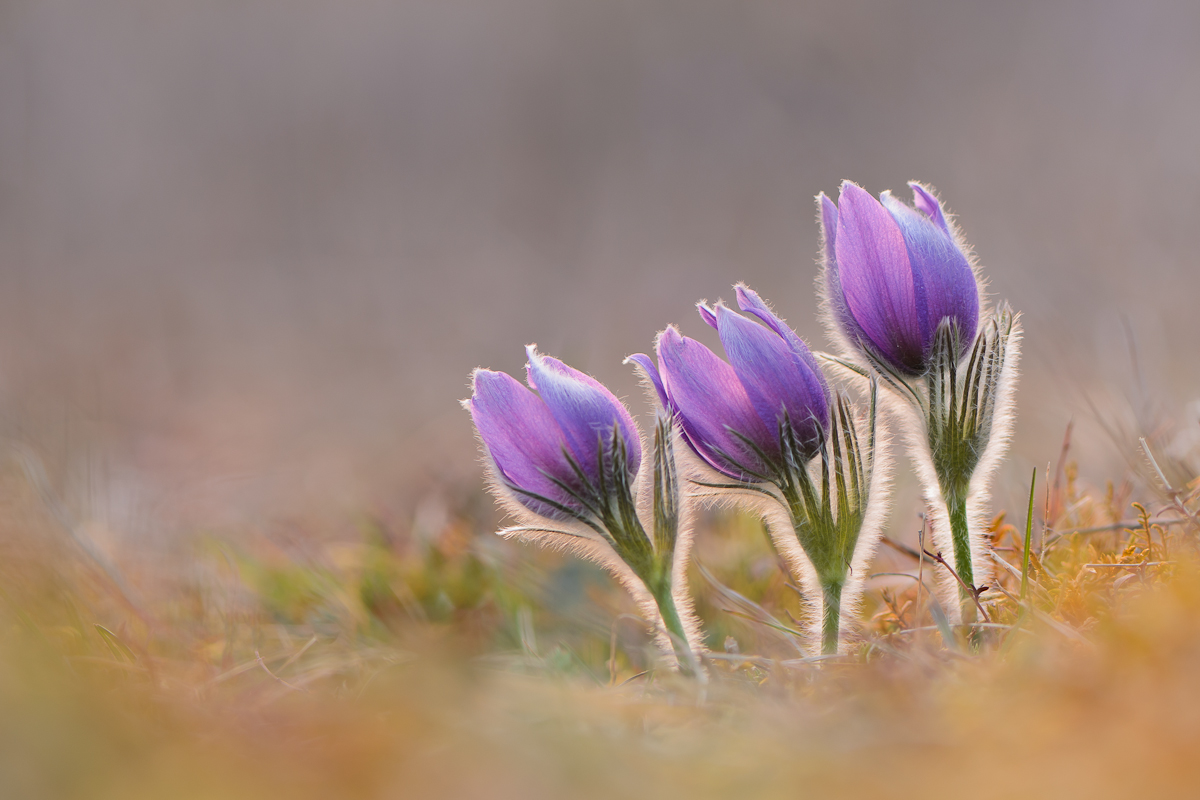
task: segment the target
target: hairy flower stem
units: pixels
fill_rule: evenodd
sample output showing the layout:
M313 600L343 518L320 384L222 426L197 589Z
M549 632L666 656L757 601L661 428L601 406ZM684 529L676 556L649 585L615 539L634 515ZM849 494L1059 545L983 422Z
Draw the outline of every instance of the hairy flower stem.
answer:
M938 481L937 489L945 504L949 522L955 574L960 579L959 594L962 621L968 625L976 620L975 580L967 505L971 481L991 433L995 382L1003 358L997 324L993 322L977 336L968 356L964 358L957 327L946 323L939 327L933 350L933 365L926 377L928 404L926 410L930 452Z
M840 620L843 607L843 594L865 520L875 455L876 387L872 384L867 424L861 438L848 399L839 393L833 406L827 435L819 453L808 462L795 456L797 449L786 417L782 420L780 440L786 468L781 470L775 483L781 503L788 511L793 533L816 575L817 586L803 586L806 598L820 609L820 635L822 654L838 654L840 647Z
M959 576L966 585L973 586L973 572L965 498L949 497L948 506L953 542L955 568ZM967 596L967 589L960 586L964 604L973 604Z
M647 581L647 586L657 605L665 628L669 635L680 670L685 674L692 674L694 657L687 643L687 638L674 601L669 573L655 580Z
M946 498L950 521L953 544L955 569L962 582L959 586L959 595L963 623L974 623L976 614L975 598L971 596L967 587L974 587L973 568L965 496L950 492Z
M840 641L840 618L842 590L846 581L845 570L839 572L836 564L847 564L849 556L841 554L834 554L828 546L828 537L821 537L815 534L801 498L797 493L785 489L783 493L787 499L795 536L818 571L818 580L821 590L821 646L823 654L829 655L838 653Z
M823 605L822 636L822 654L831 655L837 654L839 647L841 600L842 591L844 584L844 577L832 580L822 579Z
M625 552L625 559L635 574L642 582L653 599L680 669L685 674L694 674L695 658L689 646L685 630L674 600L671 562L674 554L672 549L659 553L650 552L648 547L633 553ZM635 530L626 532L620 539L624 542L639 542L646 541L645 533L635 519ZM610 530L619 527L614 524Z

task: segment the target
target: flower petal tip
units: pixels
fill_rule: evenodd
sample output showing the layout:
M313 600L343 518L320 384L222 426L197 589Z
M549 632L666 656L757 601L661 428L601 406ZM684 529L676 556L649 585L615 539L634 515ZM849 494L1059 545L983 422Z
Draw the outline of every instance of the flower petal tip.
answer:
M739 309L746 311L746 305L761 306L762 302L758 294L747 286L744 282L740 282L734 286Z
M664 343L671 347L684 339L675 325L671 324L662 330L658 335L656 339L656 348Z
M940 202L930 188L916 181L909 181L908 185L914 193L914 206L927 216L945 232L949 233L948 225Z
M832 237L836 230L837 225L838 209L836 203L827 195L822 191L817 197L820 213L820 222L824 232L827 237Z
M666 409L669 405L669 400L659 372L653 360L646 354L638 353L625 358L624 364L632 364L639 368L647 379L652 383L662 407Z

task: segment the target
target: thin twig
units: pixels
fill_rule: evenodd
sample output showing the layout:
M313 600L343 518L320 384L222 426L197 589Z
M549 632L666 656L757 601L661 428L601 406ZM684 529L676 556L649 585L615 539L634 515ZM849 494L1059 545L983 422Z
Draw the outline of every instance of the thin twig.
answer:
M1073 428L1073 419L1070 419L1066 427L1058 461L1055 468L1051 494L1047 496L1052 498L1053 505L1048 506L1046 518L1056 520L1061 517L1065 509L1061 508L1062 499L1061 495L1065 477L1065 470L1069 453Z
M881 539L883 543L901 553L919 561L923 558L917 550L896 541L886 536Z
M986 586L976 587L967 584L949 564L943 557L940 551L935 554L928 551L922 548L924 555L945 567L961 586L964 589L969 593L976 607L979 611L985 622L990 622L990 617L982 605L979 600L979 596L984 591L990 587Z
M259 665L269 676L282 685L292 691L305 691L300 687L296 686L282 679L270 670L258 650L255 650L255 656Z
M644 676L649 674L650 670L644 670L632 676L631 676L623 681L618 686L624 686L629 683L636 679Z
M281 672L294 663L306 653L318 640L317 636L313 635L302 648L291 656L279 667L279 671Z
M1079 528L1056 531L1051 528L1046 531L1054 534L1053 538L1047 540L1045 546L1049 547L1066 536L1075 535L1085 535L1097 533L1110 532L1128 529L1136 529L1142 525L1141 520L1128 520L1105 525L1086 528ZM1169 518L1157 517L1146 521L1152 525L1173 526L1187 523L1193 521L1188 518Z
M962 623L951 627L963 629L973 629L980 628L1012 630L1015 626L1000 623L988 622L976 622L972 623ZM893 636L907 634L916 632L935 631L939 629L937 625L908 628L904 628L884 634L886 636Z

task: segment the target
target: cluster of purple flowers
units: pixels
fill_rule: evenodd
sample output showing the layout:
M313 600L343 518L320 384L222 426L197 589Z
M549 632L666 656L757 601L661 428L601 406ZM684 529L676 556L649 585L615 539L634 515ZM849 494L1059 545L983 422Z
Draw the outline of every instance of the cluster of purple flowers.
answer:
M1017 332L1011 312L984 313L978 276L960 236L929 188L913 183L915 209L884 193L877 199L847 181L836 204L822 193L817 199L824 240L823 301L840 357L819 356L748 286L736 286L737 307L697 305L702 320L717 330L727 360L670 325L657 337L657 361L644 354L631 355L657 396L658 420L652 440L644 440L628 409L601 383L530 346L526 386L504 373L476 369L467 406L484 447L494 491L520 523L500 533L572 548L608 567L635 595L665 652L683 668L694 668L704 648L684 582L694 503L717 498L744 504L763 515L774 541L810 599L813 634L827 654L843 649L868 562L881 533L888 500L888 464L883 420L876 416L877 381L886 388L888 418L905 425L910 452L924 481L936 537L955 557L955 569L972 585L972 564L984 560L971 549L970 518L982 493L972 478L981 464L996 460L1006 438L1010 404ZM856 404L827 377L821 362L857 388L866 401ZM687 444L676 464L675 439Z

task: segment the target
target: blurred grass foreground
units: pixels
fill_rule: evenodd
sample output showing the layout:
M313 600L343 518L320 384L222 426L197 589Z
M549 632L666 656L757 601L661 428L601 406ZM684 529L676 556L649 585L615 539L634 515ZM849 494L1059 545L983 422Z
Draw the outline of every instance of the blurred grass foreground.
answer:
M803 625L802 611L756 519L711 515L700 529L692 581L708 636L707 678L693 681L656 668L643 625L610 579L578 561L513 545L491 535L486 498L469 493L405 531L380 520L364 520L354 535L296 529L195 537L179 571L147 566L133 554L105 551L72 526L31 452L9 462L0 477L0 796L18 798L446 797L451 798L678 797L1193 797L1200 778L1200 558L1197 553L1196 481L1132 505L1129 484L1095 491L1078 483L1067 453L1036 504L1027 601L1021 600L1024 520L1000 515L991 527L1002 580L982 596L988 622L976 647L940 621L924 590L937 566L899 543L876 562L859 645L848 658L807 659L793 630Z

